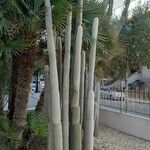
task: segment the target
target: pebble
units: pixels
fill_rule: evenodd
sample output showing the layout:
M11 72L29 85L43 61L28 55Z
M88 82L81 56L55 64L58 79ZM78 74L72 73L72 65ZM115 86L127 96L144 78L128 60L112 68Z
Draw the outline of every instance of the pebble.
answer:
M141 139L128 135L116 130L110 128L103 125L100 125L99 130L99 135L94 141L94 150L150 150L150 141L148 141Z

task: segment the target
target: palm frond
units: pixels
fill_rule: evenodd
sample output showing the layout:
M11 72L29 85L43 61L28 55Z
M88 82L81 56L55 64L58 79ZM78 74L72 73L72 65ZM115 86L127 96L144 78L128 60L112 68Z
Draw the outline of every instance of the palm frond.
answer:
M27 41L25 39L21 38L22 39L10 40L9 39L6 41L4 42L6 43L0 42L0 49L1 57L5 57L5 59L10 58L10 56L14 55L13 54L17 55L19 51L20 51L26 47L27 43Z
M45 138L47 135L47 120L46 116L42 115L44 114L38 113L33 112L29 114L28 113L27 120L27 125L26 129L32 131L33 131L39 136L42 138Z
M66 19L68 15L69 11L70 13L70 8L71 2L70 2L66 0L55 0L57 1L53 1L52 4L53 6L52 13L54 20L53 18L53 22L55 30L59 31L64 28L65 28L66 24Z
M83 12L83 24L84 28L83 39L85 43L90 44L94 41L94 40L91 35L91 33L92 23L95 17L97 17L100 19L100 23L99 28L97 40L97 63L101 59L107 54L109 53L114 54L111 56L114 56L115 53L118 53L117 48L118 50L118 43L116 35L115 37L115 32L112 25L110 25L110 21L105 14L105 7L103 7L103 3L102 3L98 1L86 1L85 3L84 1Z
M6 150L9 149L10 149L10 148L13 144L14 139L13 136L13 129L12 129L10 121L4 116L0 116L0 140L1 138L0 143L0 148L4 148L5 146Z
M3 34L7 35L9 31L10 25L10 21L7 19L2 17L0 13L0 37L2 37L2 33Z

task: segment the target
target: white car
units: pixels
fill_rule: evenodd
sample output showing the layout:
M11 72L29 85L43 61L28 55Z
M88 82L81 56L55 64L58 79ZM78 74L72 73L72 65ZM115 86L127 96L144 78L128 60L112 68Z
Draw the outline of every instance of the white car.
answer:
M102 87L101 86L100 91L101 98L105 99L116 100L121 100L121 97L123 101L125 98L125 94L122 92L118 92L114 90L110 89L112 88L106 87Z

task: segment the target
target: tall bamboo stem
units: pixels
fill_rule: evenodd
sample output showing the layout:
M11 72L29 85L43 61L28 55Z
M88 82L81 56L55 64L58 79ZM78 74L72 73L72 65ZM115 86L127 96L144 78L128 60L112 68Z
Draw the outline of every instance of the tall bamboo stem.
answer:
M51 104L52 119L53 129L54 137L53 135L54 143L54 150L63 150L63 146L62 131L61 117L60 100L59 88L58 81L57 65L56 60L56 55L55 46L53 30L52 25L52 14L51 5L49 0L44 0L45 4L45 18L46 22L47 38L47 47L49 55L49 60L50 66L49 64L50 78L50 86L51 92L50 96L52 106Z
M86 52L82 51L81 64L81 74L80 89L80 103L79 101L80 105L80 122L82 127L83 115L84 98L84 90L85 86L84 88L85 84L84 81L85 83L85 53Z
M65 47L64 62L63 79L63 92L62 109L62 117L63 133L63 149L65 150L69 150L69 86L70 70L70 58L71 42L71 35L72 19L72 12L70 12L69 15L67 22L66 32L65 37Z
M48 150L54 150L53 131L52 118L51 113L52 115L51 108L52 103L51 105L50 93L49 78L49 66L46 65L44 69L44 79L45 83L44 92L44 98L45 106L44 106L46 114L47 114L48 118L48 142L47 140L48 146Z
M94 80L94 72L95 66L96 52L96 45L97 41L98 29L99 19L97 18L95 18L93 22L92 32L92 36L94 39L94 41L91 45L89 60L89 78L88 82L89 80L88 84L88 88L89 86L88 92L92 90L93 90Z
M61 37L58 37L57 40L57 59L58 73L59 86L60 98L61 104L62 102L62 85L63 87L62 82L63 81L62 78L63 76L62 75L63 71L62 70L63 63L62 60L63 62L62 57L62 41Z
M95 18L93 22L92 32L92 36L94 39L95 40L91 45L89 60L89 66L88 81L88 87L87 92L89 96L89 92L92 91L93 91L94 79L94 72L95 66L96 50L96 44L97 40L98 28L99 19L97 18ZM87 126L87 121L89 113L88 111L91 111L88 108L90 102L87 100L85 100L84 105L85 105L84 108L84 122L83 126L84 124L83 129L84 131L83 138L84 136L83 141L83 149L86 150L88 149L86 149L87 147L87 138L91 138L92 137L88 137L86 136L90 136ZM93 126L91 125L90 125L91 127ZM93 125L94 127L94 122ZM90 123L92 123L91 121Z
M88 104L87 111L88 109L87 113L85 121L86 120L85 132L84 134L83 145L83 150L93 150L93 146L94 140L93 141L94 137L93 139L94 127L94 93L95 92L91 91L90 90L88 100Z
M70 141L70 149L73 150L81 150L81 132L80 115L79 99L80 87L80 75L81 61L81 57L82 39L83 30L82 26L79 26L78 29L76 39L75 49L74 64L74 69L73 74L74 72L73 78L73 94L71 102L71 128L70 126L71 131L70 136L71 134Z
M100 86L98 81L97 80L96 87L95 100L96 105L95 108L95 128L94 133L95 137L98 137L98 133L99 121L99 108L100 94Z

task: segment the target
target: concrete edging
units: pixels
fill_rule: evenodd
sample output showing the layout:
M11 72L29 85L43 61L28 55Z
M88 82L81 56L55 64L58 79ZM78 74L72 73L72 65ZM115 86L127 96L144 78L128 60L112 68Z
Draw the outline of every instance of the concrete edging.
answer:
M150 141L150 119L145 118L134 115L123 113L117 112L117 111L105 108L100 108L100 123L101 123L115 129L130 135Z

